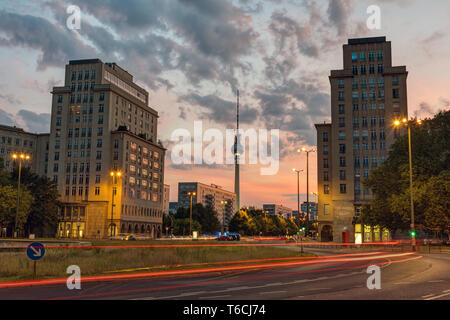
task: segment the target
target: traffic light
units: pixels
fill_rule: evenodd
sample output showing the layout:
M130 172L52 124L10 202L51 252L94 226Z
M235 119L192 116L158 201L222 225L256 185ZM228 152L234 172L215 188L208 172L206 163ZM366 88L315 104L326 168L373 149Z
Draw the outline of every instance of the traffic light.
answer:
M416 234L415 230L411 230L410 232L410 236L413 237L417 236L416 235Z
M301 230L304 231L307 229L304 227L303 226Z

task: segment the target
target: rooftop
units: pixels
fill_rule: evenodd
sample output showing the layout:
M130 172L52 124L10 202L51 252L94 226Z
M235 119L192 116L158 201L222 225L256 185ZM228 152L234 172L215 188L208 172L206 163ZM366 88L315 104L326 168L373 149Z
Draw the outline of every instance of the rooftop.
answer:
M376 37L360 38L348 39L348 43L349 45L364 44L375 43L379 43L386 42L386 37L384 36L382 37Z

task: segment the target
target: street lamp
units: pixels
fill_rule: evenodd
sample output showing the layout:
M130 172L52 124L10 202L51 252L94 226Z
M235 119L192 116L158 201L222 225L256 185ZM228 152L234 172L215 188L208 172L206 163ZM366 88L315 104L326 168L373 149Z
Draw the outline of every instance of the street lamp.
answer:
M412 243L412 250L415 250L416 245L416 241L415 237L416 233L415 231L414 214L413 193L413 189L412 166L412 158L411 135L411 122L407 118L403 118L401 121L397 120L394 121L394 126L406 125L408 129L408 139L409 161L409 167L410 189L410 195L411 217L411 225L412 233L411 231ZM422 124L422 120L418 119L416 121L417 124Z
M120 178L121 176L121 172L119 171L112 171L111 170L110 175L112 178L112 198L111 217L110 229L111 228L110 234L111 240L114 235L115 231L114 220L113 221L114 215L113 217L114 203L114 197L116 189L115 189L114 185L116 182L115 178Z
M13 234L15 238L17 235L18 230L17 227L18 223L18 219L20 200L20 192L21 172L21 165L23 160L29 160L30 156L23 153L17 154L19 153L14 153L12 156L13 159L16 160L18 159L19 161L18 184L17 200L16 211L15 222Z
M297 173L297 199L298 215L298 221L300 218L300 206L299 189L299 176L300 172L303 172L303 170L298 170L295 168L293 168L292 171Z
M192 235L192 200L195 195L196 197L196 192L187 192L187 194L190 198L190 235Z
M309 153L312 152L316 152L315 148L308 150L305 147L301 147L303 148L297 150L297 152L305 152L307 156L306 164L307 168L307 193L306 191L307 197L307 201L306 199L307 204L306 225L306 235L308 234L308 230L309 214L310 210L309 209Z
M228 204L228 200L221 200L220 203L223 204L223 217L222 221L223 219L222 226L222 235L224 235L225 229L225 221L226 205Z

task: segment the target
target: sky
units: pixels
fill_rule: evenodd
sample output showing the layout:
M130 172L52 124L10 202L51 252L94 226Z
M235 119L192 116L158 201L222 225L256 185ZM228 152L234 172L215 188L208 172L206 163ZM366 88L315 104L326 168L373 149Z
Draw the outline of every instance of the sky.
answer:
M274 175L260 175L260 164L241 164L241 205L261 207L263 203L277 203L296 209L297 180L293 168L304 170L300 175L301 202L306 198L306 155L295 151L302 147L313 148L316 140L315 123L330 122L330 92L328 76L331 70L342 68L342 46L349 38L383 36L392 42L393 65L406 65L408 72L408 107L410 116L427 117L450 107L450 35L450 2L446 0L423 1L419 0L194 0L71 0L1 0L0 8L0 124L19 126L31 132L49 132L52 87L63 85L65 65L72 59L100 58L103 62L115 62L133 75L135 82L150 92L149 105L159 112L158 137L168 150L166 157L165 182L171 186L171 201L177 201L177 182L197 181L208 184L212 183L232 191L234 187L234 165L175 165L171 160L171 151L175 144L170 138L174 130L183 128L193 132L194 121L202 121L204 129L215 128L222 132L235 126L236 89L240 90L240 122L243 129L280 129L280 160L278 173ZM66 25L68 5L77 5L81 11L80 30L69 30ZM376 4L381 10L381 29L371 31L365 23L369 16L366 8ZM317 190L316 154L312 153L309 158L310 170L310 193Z

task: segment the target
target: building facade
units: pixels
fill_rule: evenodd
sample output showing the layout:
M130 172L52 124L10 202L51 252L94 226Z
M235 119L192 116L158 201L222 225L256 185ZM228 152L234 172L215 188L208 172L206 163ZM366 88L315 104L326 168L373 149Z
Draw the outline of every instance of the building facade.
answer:
M122 233L138 233L156 237L161 236L163 203L164 167L165 150L157 140L157 111L149 107L149 96L147 91L133 82L133 76L114 63L104 63L98 59L70 61L66 66L64 86L54 87L52 93L51 127L47 152L48 162L47 176L58 184L62 205L57 236L73 238L83 237L94 238L105 238ZM112 176L112 172L121 174Z
M384 230L369 230L364 226L354 224L364 202L372 199L371 191L362 187L362 180L368 177L370 171L383 163L387 156L389 147L400 133L392 124L397 119L407 116L407 71L405 66L392 66L391 42L387 41L385 37L351 39L343 47L343 69L331 71L329 78L331 89L331 123L316 124L317 136L319 206L318 204L319 235L322 241L349 242L367 242L388 237Z
M264 212L269 215L276 215L280 216L284 218L290 218L292 214L292 209L284 206L283 205L271 204L263 204L263 212Z
M188 208L190 207L190 196L186 193L195 191L196 195L192 197L192 203L195 204L200 203L204 206L211 206L216 213L220 223L228 227L228 224L235 212L236 197L235 193L223 189L219 186L212 184L208 185L197 182L180 182L178 185L178 206ZM225 205L220 202L226 201Z
M163 191L164 189L163 196L163 214L169 214L169 210L170 192L170 185L164 184Z
M309 202L309 213L310 211L309 217L309 221L315 222L317 219L318 204L313 202ZM307 203L306 201L301 204L301 208L302 216L306 216L307 210Z
M47 169L48 156L46 156L46 148L48 148L49 134L36 134L27 132L20 128L2 125L0 125L0 157L3 161L4 165L7 170L12 170L18 161L13 159L12 155L16 153L22 153L30 156L30 159L26 161L22 161L22 167L29 167L31 171L40 175L46 175Z

